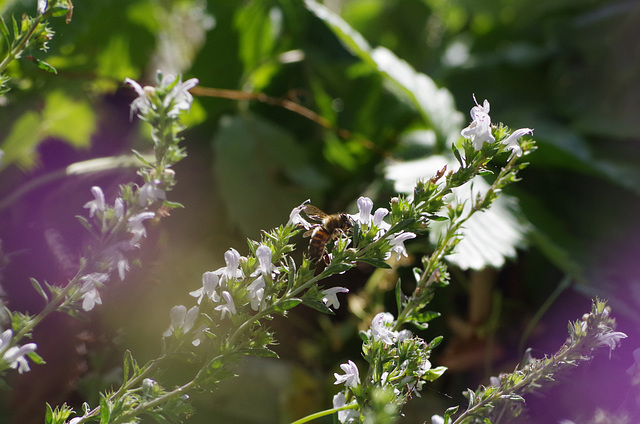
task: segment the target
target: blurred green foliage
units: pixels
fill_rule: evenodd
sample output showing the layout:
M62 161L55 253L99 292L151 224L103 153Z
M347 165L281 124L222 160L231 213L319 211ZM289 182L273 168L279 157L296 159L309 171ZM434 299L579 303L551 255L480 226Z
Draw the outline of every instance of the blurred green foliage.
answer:
M531 249L497 279L496 297L506 299L497 314L505 320L514 315L522 326L523 308L532 316L567 274L581 291L611 299L610 304L636 326L640 323L640 291L633 289L637 267L640 195L640 86L639 3L620 0L333 0L324 7L311 0L108 0L76 2L71 23L56 18L49 22L55 33L48 52L28 52L56 68L57 75L45 72L30 60L15 61L8 70L12 90L1 99L0 147L3 151L1 197L46 171L53 160L59 168L79 159L127 153L132 147L141 150L140 133L130 121L127 106L135 95L122 85L125 77L151 82L157 69L199 78L200 86L236 91L237 99L212 97L197 91L184 142L191 156L178 170L178 200L188 207L168 221L170 246L161 251L150 278L161 292L154 295L154 324L124 337L134 345L155 347L168 319L168 308L198 286L201 273L220 266L221 253L230 245L241 246L244 235L256 238L259 230L287 221L289 210L308 198L327 212L346 210L363 191L383 203L394 193L382 170L388 161L448 152L466 121L474 93L478 100L490 99L493 119L517 127L532 127L539 147L517 188L509 193L519 200L522 220L530 222ZM322 320L301 336L296 328L290 356L320 368L327 348L337 357L355 329L352 320L337 328ZM0 1L0 11L4 17L35 13L35 1ZM324 118L322 123L280 106L290 100ZM442 297L441 310L455 310L460 291ZM104 313L115 326L126 325L126 319L106 305ZM411 142L416 131L428 131L436 142L424 144ZM345 336L310 334L324 326ZM74 191L79 207L88 197L88 190ZM329 339L333 348L310 347L315 341ZM245 92L264 95L268 101L242 97ZM355 277L355 292L365 276Z

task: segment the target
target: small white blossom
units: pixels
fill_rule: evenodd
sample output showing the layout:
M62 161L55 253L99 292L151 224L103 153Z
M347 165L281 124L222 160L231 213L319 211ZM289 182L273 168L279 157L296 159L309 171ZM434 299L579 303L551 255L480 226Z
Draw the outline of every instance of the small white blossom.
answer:
M219 284L220 280L218 275L216 272L208 271L203 274L202 279L202 287L195 291L189 293L192 297L197 297L197 304L200 305L204 297L210 298L213 302L219 302L220 298L216 291L216 289Z
M291 211L289 219L287 225L292 225L301 226L307 230L311 228L312 224L305 220L300 214L301 212L305 210L306 204L310 202L310 199L307 199L300 205L296 207Z
M37 9L38 7L38 13L42 15L44 15L46 12L48 8L48 1L46 0L38 0Z
M508 160L511 160L514 156L521 157L523 152L521 147L518 141L524 134L533 134L533 129L527 128L522 128L515 131L505 139L500 141L507 146L506 149L512 152Z
M371 221L372 216L371 213L373 206L373 202L370 198L362 196L357 201L358 210L358 214L350 216L356 221L362 225L368 226Z
M114 206L114 212L116 217L120 220L124 217L125 213L125 204L123 199L119 197L115 199Z
M83 310L88 311L92 310L96 304L103 304L98 290L109 280L109 274L105 273L91 273L81 278L82 284L80 291L82 294L83 301L82 306Z
M431 418L431 423L434 424L444 424L444 418L441 416L437 415L433 415Z
M194 306L187 311L186 307L183 305L176 305L171 309L170 314L171 323L169 329L163 333L164 338L172 335L176 330L180 329L182 334L188 333L193 327L198 316L199 312L198 306Z
M29 364L24 356L36 350L37 346L35 343L28 343L20 347L16 346L10 348L4 353L3 358L5 361L9 363L11 368L15 369L17 368L20 374L30 371Z
M346 409L348 410L338 411L338 418L339 422L343 424L347 424L355 421L360 416L359 412L353 409ZM346 406L346 400L345 396L343 392L340 392L333 397L333 407L336 409Z
M490 107L489 101L484 99L483 106L478 105L474 95L474 101L477 105L471 108L470 115L473 120L469 126L461 131L461 135L466 139L470 139L475 149L480 150L485 141L486 142L494 143L495 139L491 132L491 119L489 115Z
M274 273L275 269L272 263L272 252L270 247L261 244L256 250L256 256L259 262L258 269L251 276L264 275L268 275L270 276Z
M161 181L157 179L146 183L139 189L138 194L138 202L140 206L146 206L157 201L166 199L166 194L164 190L159 187L161 185Z
M620 340L627 337L626 333L611 331L607 333L601 334L597 337L598 346L609 346L610 352L616 348Z
M261 275L251 283L247 288L252 309L258 311L259 308L264 296L265 283L263 275Z
M129 84L136 92L139 96L130 104L131 111L130 113L132 118L134 113L139 112L139 115L143 116L153 109L153 105L149 97L148 92L153 90L153 88L149 87L144 88L139 84L135 81L129 78L125 78L125 83Z
M142 212L129 218L127 227L128 231L132 233L133 236L130 242L134 246L142 237L146 237L146 230L143 223L145 220L154 218L156 213L148 211L146 212Z
M239 269L239 265L241 257L239 253L235 249L231 248L224 253L224 258L226 266L217 271L222 272L227 280L242 278L243 274L241 269Z
M167 112L168 116L173 117L177 116L182 110L189 110L193 101L193 97L189 91L192 88L196 86L199 82L198 78L193 78L184 82L180 82L180 78L172 75L166 75L163 79L162 84L163 88L168 86L178 79L178 81L164 99L163 106L166 108L172 108Z
M397 337L398 333L392 330L393 325L395 321L393 315L387 312L383 312L377 314L372 320L368 334L372 337L374 341L381 341L388 345L393 344Z
M337 309L341 306L337 297L337 293L347 293L350 291L346 288L342 287L333 287L322 291L323 297L322 301L329 307L334 307L332 308Z
M391 248L391 251L396 253L396 260L400 260L401 256L409 257L403 242L416 237L416 234L409 232L404 232L397 235L392 239L391 239L389 243ZM387 256L390 257L390 252Z
M227 314L230 316L236 314L236 310L234 302L229 292L223 290L222 295L227 304L218 306L214 309L221 312L221 319L224 319Z
M93 186L91 189L91 193L93 194L94 200L87 202L83 207L89 209L90 218L94 216L96 212L104 212L106 206L104 194L101 188L97 186Z
M344 376L337 373L333 373L336 380L334 384L336 385L344 383L345 386L355 388L360 384L359 372L357 367L353 361L350 360L346 363L339 366L345 372Z

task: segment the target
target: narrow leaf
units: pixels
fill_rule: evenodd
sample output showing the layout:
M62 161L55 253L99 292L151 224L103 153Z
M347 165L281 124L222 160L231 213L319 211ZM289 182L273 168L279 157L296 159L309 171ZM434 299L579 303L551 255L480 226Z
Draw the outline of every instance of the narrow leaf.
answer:
M39 59L35 59L35 61L39 68L47 72L52 73L57 75L57 71L53 66L48 63L44 61Z
M44 298L45 302L48 302L49 300L47 293L45 292L43 288L37 280L33 278L30 278L30 281L35 290Z
M278 312L282 312L286 310L291 309L303 302L301 299L295 298L291 298L293 299L288 299L282 302L275 305L274 304L274 309Z
M304 305L323 313L333 315L335 314L334 311L329 308L324 302L316 300L306 299L305 300L304 297L302 302Z

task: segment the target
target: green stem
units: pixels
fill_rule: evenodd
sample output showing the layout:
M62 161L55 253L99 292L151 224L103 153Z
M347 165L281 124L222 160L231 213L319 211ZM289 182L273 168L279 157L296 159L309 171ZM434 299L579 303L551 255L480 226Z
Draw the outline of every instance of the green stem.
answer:
M304 417L293 422L290 424L301 424L309 422L320 418L329 415L334 414L340 411L348 410L352 409L356 409L360 406L356 403L352 404L343 406L342 407L329 409L317 412Z
M4 72L4 71L13 60L20 57L41 21L43 20L43 15L39 15L39 16L35 18L32 24L27 33L23 35L19 42L8 54L5 58L0 64L0 73Z

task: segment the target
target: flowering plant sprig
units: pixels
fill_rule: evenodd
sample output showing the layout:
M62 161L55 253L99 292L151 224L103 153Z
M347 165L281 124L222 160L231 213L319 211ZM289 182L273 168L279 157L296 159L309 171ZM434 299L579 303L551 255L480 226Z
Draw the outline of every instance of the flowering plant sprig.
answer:
M528 350L520 366L519 364L513 372L499 375L490 379L491 384L487 387L481 386L474 391L468 390L464 393L468 400L467 409L454 419L458 407L449 408L443 417L436 416L431 420L435 424L462 424L490 422L495 424L512 422L523 413L525 405L523 395L540 390L543 385L555 381L561 373L593 358L598 347L608 347L610 351L617 347L621 339L626 338L626 334L614 331L615 321L610 315L610 310L604 301L597 299L592 304L591 312L574 322L568 324L569 336L567 340L555 354L535 359Z
M116 277L123 281L130 268L130 260L146 234L145 222L152 219L157 220L167 215L169 210L179 205L166 201L166 193L175 185L174 172L170 167L185 156L183 151L176 146L181 139L178 135L180 128L177 112L188 108L191 98L184 94L197 80L182 83L180 77L158 75L158 87L139 91L145 96L144 101L154 102L163 106L139 111L144 118L157 119L156 130L152 135L157 150L163 151L163 156L156 156L155 164L144 160L139 172L145 184L139 185L131 183L121 187L120 195L111 206L107 202L103 191L98 185L91 188L93 199L85 204L89 218L78 217L93 237L93 242L87 247L75 276L63 287L31 280L33 286L46 302L45 307L35 316L15 312L11 313L13 327L3 333L0 354L4 356L0 363L0 372L8 367L17 368L20 373L30 370L25 355L38 364L44 361L35 353L36 345L32 342L19 347L20 340L30 336L34 328L51 312L60 311L76 316L82 311L89 311L102 302L100 292L107 283ZM44 2L41 14L45 14L46 8L55 6Z
M0 17L0 36L2 40L0 51L0 95L7 93L10 90L7 86L9 79L5 72L10 63L20 58L28 51L33 49L45 52L48 50L48 43L53 37L55 33L49 26L46 19L53 17L66 16L67 24L71 20L73 5L71 0L38 0L36 17L24 14L19 22L12 18L11 32L3 17ZM55 69L50 64L28 55L28 59L36 63L42 69L49 72L56 73Z

